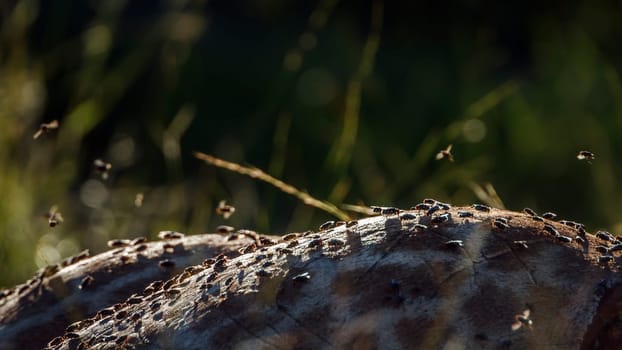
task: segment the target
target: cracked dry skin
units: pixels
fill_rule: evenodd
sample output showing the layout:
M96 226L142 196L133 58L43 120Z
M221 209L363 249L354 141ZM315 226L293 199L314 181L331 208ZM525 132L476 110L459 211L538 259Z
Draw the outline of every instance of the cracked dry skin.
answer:
M248 246L243 255L233 258L218 257L186 270L164 283L151 287L73 326L48 344L48 349L114 348L163 349L578 349L614 348L620 343L619 318L621 289L617 288L619 256L613 251L611 260L601 258L598 245L613 245L587 233L584 239L576 240L577 228L549 220L537 221L527 214L495 209L484 211L463 207L437 211L427 216L425 211L404 211L400 214L372 217L360 220L354 225L342 225L320 232L285 236L280 242L263 241L263 247ZM526 309L531 311L514 332L512 327ZM460 212L472 213L473 217L460 217ZM498 225L499 217L508 219Z

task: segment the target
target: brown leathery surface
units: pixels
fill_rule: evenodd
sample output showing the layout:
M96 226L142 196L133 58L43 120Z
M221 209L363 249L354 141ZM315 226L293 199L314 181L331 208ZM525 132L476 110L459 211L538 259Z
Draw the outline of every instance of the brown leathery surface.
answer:
M256 248L251 247L241 256L216 259L183 271L156 287L144 290L74 326L48 344L48 349L104 349L127 348L162 349L519 349L553 349L606 348L608 338L601 332L609 323L595 321L603 300L615 294L621 252L614 252L612 261L600 263L596 245L613 245L587 233L583 244L576 241L577 229L551 220L537 221L526 214L502 210L478 211L470 207L456 207L427 216L424 211L405 211L401 214L366 218L349 227L344 224L321 232L310 232ZM532 328L524 326L513 332L511 326L525 309L529 309ZM547 223L561 235L573 238L566 243L543 229ZM495 227L494 220L500 216L508 219L508 228ZM439 216L447 213L451 216L445 223L433 224ZM458 211L470 211L475 217L459 218ZM446 242L461 239L463 246Z
M3 291L4 297L0 299L0 349L34 349L41 348L54 337L59 335L72 323L95 315L99 310L124 301L133 294L141 292L153 281L169 279L182 271L187 267L201 263L204 259L223 253L232 256L239 255L238 249L254 241L250 238L239 234L236 240L228 240L227 236L212 234L185 236L184 238L141 243L113 249L91 257L86 251L57 265L48 266L26 283L9 290ZM166 259L175 266L161 267L158 263Z

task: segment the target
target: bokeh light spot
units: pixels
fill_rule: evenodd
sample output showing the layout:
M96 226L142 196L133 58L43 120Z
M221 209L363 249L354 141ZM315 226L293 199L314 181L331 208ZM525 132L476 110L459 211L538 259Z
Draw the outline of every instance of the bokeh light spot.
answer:
M290 50L285 56L283 64L284 68L285 69L291 71L297 71L300 67L302 64L302 55L299 50Z
M107 52L110 48L112 36L108 27L104 25L97 25L87 30L84 37L85 45L85 55L90 56L101 54Z
M465 122L464 122L462 130L464 136L467 141L473 143L480 142L486 135L487 129L486 131L486 126L481 120L477 119L471 119Z
M61 254L56 247L58 241L58 237L53 233L49 233L40 237L37 243L36 249L34 257L35 263L37 267L41 268L54 263L58 262L61 258Z
M134 160L135 149L135 145L134 140L130 137L123 137L112 145L110 152L111 154L112 163L118 166L127 166L131 165Z
M66 238L62 240L56 245L56 248L59 253L62 257L71 256L76 254L80 251L80 247L76 241L74 239L70 238Z
M317 68L304 72L300 78L298 88L298 93L301 100L304 104L311 106L322 106L332 101L337 94L338 90L338 85L336 80L332 74L326 70Z
M299 40L299 44L302 49L306 51L314 49L317 43L317 40L316 35L310 32L305 32L300 36Z
M104 203L108 197L108 191L102 182L92 179L85 182L82 186L80 190L80 197L83 204L89 207L94 208L101 208Z

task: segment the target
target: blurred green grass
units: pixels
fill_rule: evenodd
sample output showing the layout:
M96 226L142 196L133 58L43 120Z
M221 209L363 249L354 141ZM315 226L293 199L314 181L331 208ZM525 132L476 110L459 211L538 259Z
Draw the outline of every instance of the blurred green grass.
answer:
M109 238L151 236L168 229L192 233L208 232L224 222L213 210L222 198L238 208L227 224L269 233L305 230L329 219L329 215L309 207L263 183L204 165L192 157L193 150L209 153L231 161L254 165L318 198L337 203L410 206L427 196L461 205L483 200L476 189L492 186L509 209L555 210L560 216L584 222L590 228L622 232L621 208L622 90L620 79L622 26L620 4L570 2L561 6L526 3L480 6L464 3L441 9L430 4L318 1L289 2L269 1L117 1L94 2L22 0L0 5L0 194L0 286L7 287L25 280L38 268L89 247L93 253L103 251ZM42 215L56 203L66 222L52 230ZM114 164L106 181L92 171L92 161L100 157ZM36 140L31 138L40 123L58 119L62 127ZM453 143L455 163L434 161L435 153ZM576 160L578 150L591 149L598 158L590 164ZM134 206L136 193L144 193L143 206Z

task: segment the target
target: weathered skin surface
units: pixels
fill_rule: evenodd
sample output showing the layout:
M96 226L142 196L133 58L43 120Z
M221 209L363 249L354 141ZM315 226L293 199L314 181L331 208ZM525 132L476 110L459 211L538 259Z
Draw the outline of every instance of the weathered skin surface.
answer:
M38 349L60 334L72 323L93 316L100 310L124 301L135 293L142 292L151 282L168 279L183 271L186 267L199 264L205 259L221 253L231 256L239 256L238 249L253 242L252 238L240 235L234 240L229 240L226 236L214 234L205 234L156 242L136 243L124 247L116 248L101 254L91 257L85 252L68 259L61 264L47 267L25 284L3 292L5 296L0 299L0 349ZM169 260L175 266L160 266L159 261Z
M273 245L264 240L264 247L246 249L246 254L228 259L221 257L182 272L156 288L149 288L71 328L48 344L48 349L113 348L174 349L561 349L613 349L619 344L620 295L618 267L620 253L612 251L613 261L600 262L597 246L614 244L587 234L583 243L576 242L577 229L555 221L536 221L530 215L502 210L479 211L469 207L444 210L428 215L423 211L405 211L400 214L366 218L353 225L340 225L322 232L289 237ZM516 315L530 309L531 328L525 321L519 329L511 330ZM574 239L569 243L545 230L546 223L560 234ZM499 216L508 219L507 228L494 223ZM435 224L444 213L452 214L448 221ZM449 240L463 240L463 246L447 244ZM474 217L460 217L459 210L473 213Z

